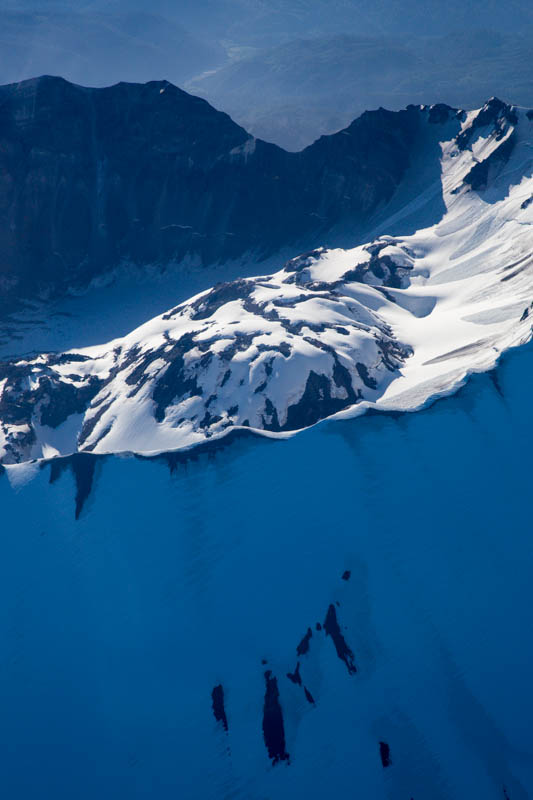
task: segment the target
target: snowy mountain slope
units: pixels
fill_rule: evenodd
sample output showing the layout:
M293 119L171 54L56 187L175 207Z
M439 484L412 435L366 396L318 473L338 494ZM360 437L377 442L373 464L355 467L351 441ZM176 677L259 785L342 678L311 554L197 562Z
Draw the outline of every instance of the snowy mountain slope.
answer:
M504 350L529 341L533 306L533 114L492 100L480 110L464 114L457 133L457 114L444 106L430 109L435 125L453 121L451 137L441 143L440 198L444 211L437 224L408 235L382 236L367 244L347 250L320 249L293 259L274 274L220 284L161 315L124 337L101 346L12 360L0 364L1 459L6 463L75 452L158 452L187 447L243 426L278 436L304 428L334 414L353 415L368 409L413 410L457 388L471 372L491 370ZM389 223L397 228L430 202L423 192L403 205ZM433 198L434 184L427 187Z
M417 414L328 421L284 442L265 439L236 443L220 452L178 464L171 459L80 455L95 467L92 489L75 521L75 477L83 474L71 458L7 467L0 477L0 588L2 789L7 796L114 800L118 797L197 800L359 797L368 800L436 799L527 800L533 793L530 608L532 601L531 490L533 352L530 345L506 353L493 381L488 373L477 375L456 394Z

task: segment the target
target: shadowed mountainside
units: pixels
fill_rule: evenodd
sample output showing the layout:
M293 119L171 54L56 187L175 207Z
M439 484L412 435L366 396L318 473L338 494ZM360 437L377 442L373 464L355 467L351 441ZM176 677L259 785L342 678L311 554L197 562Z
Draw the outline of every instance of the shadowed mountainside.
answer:
M327 232L344 224L354 233L391 199L416 154L420 138L432 127L438 142L440 124L455 114L450 110L443 115L413 106L396 113L380 110L366 113L339 134L323 138L296 155L252 137L223 113L165 81L142 84L120 84L104 89L86 89L52 76L0 87L0 280L4 293L18 296L52 292L73 286L83 286L122 263L165 265L189 257L205 265L253 254L255 258L265 257L285 246L311 246L322 243Z

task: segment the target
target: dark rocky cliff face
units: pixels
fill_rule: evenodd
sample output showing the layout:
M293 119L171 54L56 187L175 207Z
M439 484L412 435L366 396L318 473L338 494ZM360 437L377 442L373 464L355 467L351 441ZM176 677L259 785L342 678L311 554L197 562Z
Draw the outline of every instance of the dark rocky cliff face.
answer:
M320 243L325 233L341 220L363 220L392 196L408 165L422 116L418 107L395 113L381 110L364 114L342 133L323 138L296 155L251 137L225 114L166 82L122 84L102 89L87 89L52 76L0 87L0 284L4 297L56 291L72 285L83 285L121 263L164 264L191 255L208 264L252 253L265 256L290 243Z

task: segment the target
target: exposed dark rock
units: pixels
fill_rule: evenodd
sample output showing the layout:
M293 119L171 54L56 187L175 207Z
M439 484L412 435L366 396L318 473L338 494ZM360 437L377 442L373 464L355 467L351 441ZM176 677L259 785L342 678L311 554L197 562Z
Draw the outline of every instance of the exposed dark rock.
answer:
M342 580L347 581L349 580L351 576L351 571L349 570L345 570L342 576Z
M165 360L170 362L162 376L156 383L152 396L155 405L154 416L158 422L162 422L167 408L175 398L202 396L203 390L194 377L190 377L186 374L183 355L193 346L191 334L185 334L174 346L172 350L164 353Z
M43 378L40 385L41 390L48 395L48 401L40 407L41 424L56 428L61 424L72 414L79 414L84 412L91 401L101 389L102 381L94 376L90 376L82 387L78 387L66 382L57 382L54 387L49 379Z
M350 674L355 674L357 670L354 659L354 654L346 642L339 626L335 607L332 603L329 607L324 624L325 633L331 637L335 647L338 656L346 665L347 669Z
M389 255L380 255L381 250L393 243L389 240L368 245L365 249L371 254L370 260L359 264L354 268L343 275L342 280L346 282L358 282L376 284L392 288L406 288L409 284L409 274L411 267L397 264Z
M92 433L94 429L102 417L111 406L112 402L99 406L97 412L92 417L85 419L78 440L78 446L81 448ZM95 441L91 446L85 446L84 450L93 450L97 443L104 437L100 435L96 443Z
M57 354L52 353L48 355L48 363L51 365L60 365L74 363L85 363L90 360L90 357L79 353Z
M377 389L377 381L369 375L368 369L366 365L360 362L356 362L356 368L358 373L361 379L366 387L372 389Z
M0 363L0 384L6 378L5 386L0 392L0 419L4 425L18 427L6 435L6 451L14 462L30 457L32 448L36 441L34 422L57 429L70 415L83 413L102 386L103 381L95 376L73 375L62 375L52 369L55 365L66 363L63 356L47 355L33 362L24 359L19 363L9 361ZM72 361L82 360L78 358Z
M492 125L497 139L502 138L509 125L516 125L518 121L518 117L515 109L511 106L501 101L497 98L493 97L483 107L478 113L470 125L461 133L456 138L457 143L460 150L466 149L476 131L483 127Z
M19 429L15 432L9 433L6 438L7 442L5 449L11 461L14 463L21 461L21 453L29 453L36 441L34 429L30 427L25 429Z
M286 750L285 735L283 717L282 711L279 700L279 693L277 680L269 669L264 675L266 686L264 702L263 717L263 734L266 747L273 764L283 761L289 761L289 755Z
M225 731L228 731L228 722L225 710L223 686L221 684L214 687L212 691L212 705L213 711L216 721L221 723Z
M60 362L56 356L49 356L45 363L35 366L25 361L21 363L9 362L0 362L0 380L7 379L6 386L0 396L0 419L6 423L19 424L31 424L33 414L38 408L41 424L56 428L66 420L71 414L82 413L104 383L93 375L81 380L79 376L67 376L63 380L50 367ZM32 388L28 386L30 376L37 386ZM69 378L77 381L79 385L74 385Z
M255 282L240 279L232 282L221 283L217 285L206 294L203 295L191 304L193 311L190 319L197 320L202 320L209 317L225 304L234 300L242 300L249 296L255 289Z
M254 338L253 334L244 334L240 332L236 332L234 335L234 341L225 348L220 357L227 361L231 361L236 354L237 353L247 350L253 342Z
M295 430L304 428L314 424L318 421L339 411L356 402L357 398L350 383L351 391L347 398L339 398L332 395L332 389L330 379L326 376L311 370L308 376L305 389L299 401L287 408L287 419L282 430Z
M443 124L453 117L457 116L457 110L445 104L440 103L430 106L429 110L428 119L431 124Z
M201 428L208 428L209 426L221 421L222 417L218 415L211 415L207 409L205 413L199 424ZM206 436L209 436L211 434L208 432L206 432Z
M288 273L297 273L310 266L324 254L327 253L327 249L323 248L319 248L302 254L289 260L284 266L284 271Z
M265 403L265 412L262 416L263 427L267 430L275 431L276 432L282 430L279 423L277 412L275 407L269 398L266 398Z
M412 354L412 349L397 342L391 339L387 339L381 338L379 341L379 346L382 356L383 363L387 369L393 372L398 368L398 362L404 360Z
M272 358L267 362L265 364L265 373L268 378L272 375L273 369L274 358ZM260 345L257 347L261 347Z
M299 304L310 300L311 296L308 294L302 294L298 296L289 298L275 298L271 301L272 305L276 306L280 308L295 307ZM315 298L331 299L331 291L325 291L321 293L317 291L312 297ZM312 284L306 284L306 288L310 288L314 289L316 286L316 281ZM327 284L321 284L321 286L327 286ZM328 287L329 290L332 287Z
M511 155L516 142L515 134L511 134L504 142L485 159L475 164L464 178L464 182L468 184L472 189L477 191L486 188L488 183L490 170L498 166L507 162Z

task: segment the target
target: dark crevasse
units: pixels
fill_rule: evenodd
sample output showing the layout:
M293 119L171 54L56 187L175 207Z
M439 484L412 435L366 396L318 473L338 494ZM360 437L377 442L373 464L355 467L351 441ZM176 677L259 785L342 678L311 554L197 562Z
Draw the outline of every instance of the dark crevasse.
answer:
M349 674L355 674L357 670L354 659L354 655L350 647L347 643L339 625L334 604L330 604L328 609L323 627L326 635L330 636L334 644L338 657L345 663Z
M312 637L312 632L311 628L308 628L306 633L298 645L296 649L298 657L304 655L309 652L310 646L310 641Z
M533 562L530 491L533 437L530 402L533 386L533 348L528 346L506 355L495 380L488 374L474 376L460 392L418 413L327 422L286 441L235 439L228 448L198 454L196 460L102 457L88 496L76 521L76 474L65 468L50 485L49 470L30 465L6 469L0 476L0 620L1 788L5 797L94 800L120 797L205 800L234 796L248 799L341 796L462 800L466 797L524 800L533 793L531 738L533 644L529 635ZM290 753L290 760L274 766L264 739L265 669L276 679L284 742L278 753ZM333 602L342 635L357 658L357 676L350 675L323 627L318 625ZM212 687L223 686L228 741L214 715ZM310 649L300 657L301 686L289 680L299 658L294 651L312 623ZM384 768L379 741L387 744L390 763ZM348 565L351 580L341 580Z
M267 670L264 675L265 679L265 692L263 712L263 721L262 726L265 745L273 764L283 761L289 761L289 755L286 750L284 724L277 679L273 676L271 671Z
M390 747L386 742L380 741L379 744L380 757L382 765L385 768L390 766L392 762L390 756Z
M212 705L214 716L217 722L221 723L225 731L228 731L228 722L225 707L224 687L220 684L213 688L211 695L212 701Z

